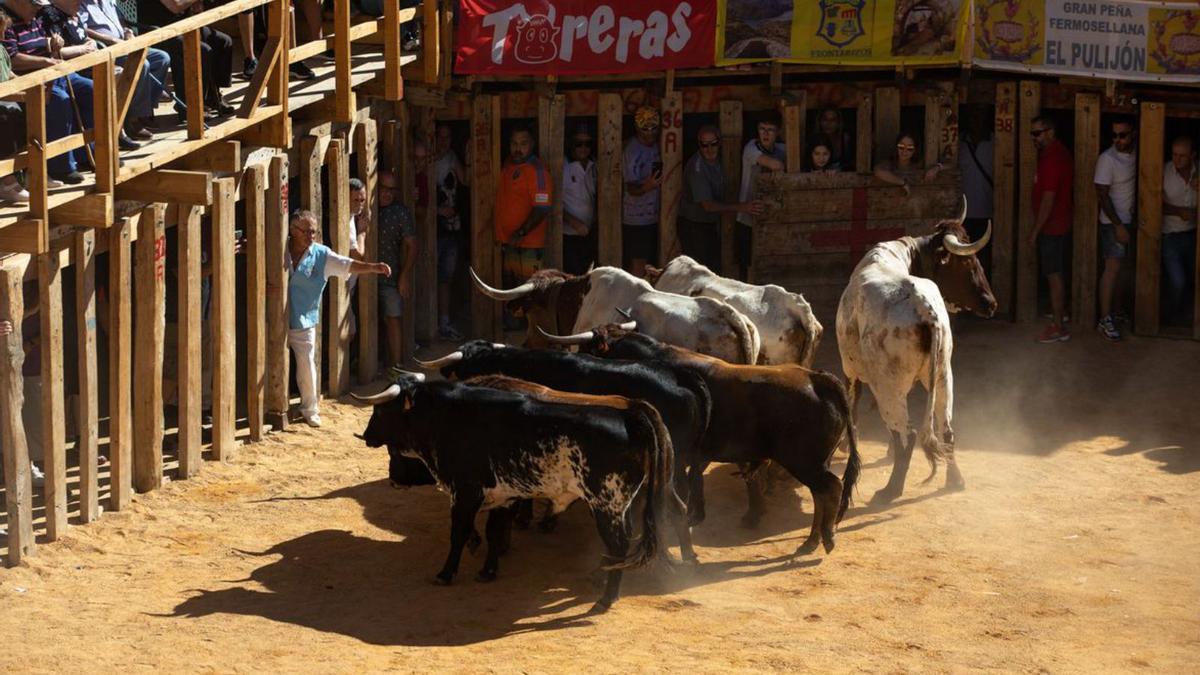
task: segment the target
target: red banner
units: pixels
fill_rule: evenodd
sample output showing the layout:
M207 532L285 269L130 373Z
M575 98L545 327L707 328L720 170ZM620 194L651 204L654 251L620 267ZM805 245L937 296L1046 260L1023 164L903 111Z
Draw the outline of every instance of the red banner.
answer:
M462 74L600 74L654 71L712 66L714 59L714 37L716 29L716 0L611 0L606 4L591 0L460 0L455 71Z

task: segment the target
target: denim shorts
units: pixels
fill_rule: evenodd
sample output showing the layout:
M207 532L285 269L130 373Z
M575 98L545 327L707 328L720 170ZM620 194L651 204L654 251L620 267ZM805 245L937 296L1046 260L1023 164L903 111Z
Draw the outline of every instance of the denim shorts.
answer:
M1126 257L1128 250L1128 243L1122 243L1117 240L1115 232L1115 226L1112 224L1100 223L1099 240L1100 253L1103 258L1122 258ZM1136 229L1130 225L1126 226L1131 239L1136 235Z
M402 316L403 310L403 297L399 292L395 284L391 279L385 279L379 286L379 301L383 308L384 316L390 318L397 318Z

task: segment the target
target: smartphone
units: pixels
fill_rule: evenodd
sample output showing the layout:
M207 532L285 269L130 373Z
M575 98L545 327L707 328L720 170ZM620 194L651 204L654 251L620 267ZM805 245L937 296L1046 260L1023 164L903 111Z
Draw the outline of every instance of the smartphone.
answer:
M234 231L234 235L235 241L237 240L241 240L244 236L244 230L238 229Z

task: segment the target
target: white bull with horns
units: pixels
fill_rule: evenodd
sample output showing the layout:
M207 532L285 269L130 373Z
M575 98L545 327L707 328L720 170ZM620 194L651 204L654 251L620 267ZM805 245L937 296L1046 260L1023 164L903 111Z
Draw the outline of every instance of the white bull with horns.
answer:
M895 463L888 484L875 495L874 502L887 502L901 496L917 433L909 428L907 397L915 382L921 382L928 393L926 411L919 424L919 440L934 473L940 456L947 462L947 489L961 488L964 482L953 457L954 435L951 426L953 387L951 364L953 341L948 313L965 309L990 318L997 305L976 254L990 241L991 224L978 242L971 243L962 227L967 207L965 198L959 219L940 222L933 234L879 243L869 250L856 267L840 299L836 321L836 332L853 412L863 383L870 387L890 434Z
M554 335L581 332L598 326L635 320L640 331L660 341L738 364L755 364L761 347L759 333L752 322L727 303L709 297L690 297L655 290L649 283L618 268L605 266L593 269L583 275L575 276L556 270L542 270L516 288L503 290L485 284L472 269L471 275L478 289L487 296L506 302L512 313L528 318L527 348L547 348L551 346L537 328Z

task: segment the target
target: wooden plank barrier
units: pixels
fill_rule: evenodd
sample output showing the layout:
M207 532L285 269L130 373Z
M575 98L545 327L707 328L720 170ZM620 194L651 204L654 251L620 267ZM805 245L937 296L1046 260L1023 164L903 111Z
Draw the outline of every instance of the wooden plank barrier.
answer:
M60 262L57 253L43 253L37 257L39 289L39 317L41 332L40 336L42 449L44 457L46 524L48 541L55 541L65 533L67 526L67 506L68 496L66 467L62 321L63 315Z
M201 302L202 244L202 206L182 204L176 208L178 263L177 345L178 359L177 388L179 478L187 479L200 473L202 457L202 340L203 336Z
M0 435L0 454L3 460L8 538L7 564L11 566L19 564L35 552L36 545L32 527L32 487L29 454L21 415L24 402L22 369L24 358L22 321L15 319L11 333L0 337ZM10 317L22 317L24 313L23 282L24 268L15 266L0 266L0 314Z
M622 136L622 119L623 103L619 94L603 93L599 95L597 162L597 193L598 265L620 266L622 261L621 220L623 187L622 160L623 149Z
M498 101L494 96L480 95L475 98L471 123L472 153L472 191L472 267L484 281L494 286L500 286L500 270L498 264L498 247L495 242L492 214L496 175L493 156L498 152L495 130L498 124ZM496 301L473 290L471 298L473 336L482 338L497 337L496 324L499 320L501 309ZM429 209L433 208L434 195L431 191Z
M109 387L108 410L109 417L110 507L114 512L128 507L131 498L133 469L132 376L132 301L131 276L132 265L131 246L132 232L140 219L140 214L132 218L120 220L109 229L108 245L109 269L109 346L108 375Z
M233 458L237 445L235 438L236 422L236 338L235 237L235 178L227 177L214 180L214 198L210 213L212 222L210 246L212 265L212 291L211 332L213 342L212 389L212 440L213 458L217 461L227 461Z
M563 174L564 158L565 97L560 95L539 98L538 131L538 155L544 162L550 176L553 196L552 209L546 220L545 250L544 267L558 269L562 267Z
M378 202L377 197L378 175L377 159L378 145L378 128L375 119L366 119L357 125L354 138L354 148L358 177L365 184L366 199L362 219L370 225L365 237L364 259L373 262L379 261L378 244ZM396 278L388 279L373 275L361 275L358 280L357 292L358 296L358 383L365 384L373 381L379 370L378 324L379 320L378 284L394 282ZM411 315L412 310L405 313Z
M993 135L994 155L992 171L993 181L993 230L991 242L992 255L991 286L998 305L997 314L1003 316L1009 316L1012 309L1014 288L1013 283L1016 226L1014 221L1016 153L1017 120L1016 85L1010 81L997 84Z
M337 399L349 390L349 301L347 280L337 277L331 277L328 284L328 322L329 378L326 391L329 398ZM328 168L329 220L329 247L339 255L348 256L350 252L349 225L349 215L348 154L345 140L341 138L332 138L325 157Z
M1140 107L1140 123L1138 149L1136 260L1136 277L1134 311L1134 326L1137 333L1143 335L1154 335L1158 333L1160 320L1160 279L1162 266L1161 237L1163 194L1165 104L1158 102L1141 102Z
M95 231L83 229L74 235L72 242L72 255L75 272L75 303L77 320L76 339L79 389L77 419L80 495L80 521L88 524L100 516L98 467L99 425L99 398L97 353L95 273Z
M136 265L136 316L134 350L134 391L133 485L140 494L161 487L163 476L163 407L162 374L165 322L165 205L158 203L147 206L141 213L135 245Z
M1101 100L1097 93L1080 93L1075 97L1073 189L1073 212L1072 233L1073 247L1072 304L1071 315L1074 323L1084 329L1091 329L1097 321L1098 249L1098 207L1093 180L1099 152Z
M743 107L741 101L729 100L720 103L719 126L721 137L721 159L725 180L724 200L728 203L738 201L741 181L742 163ZM735 244L737 224L735 213L721 213L721 257L722 273L732 278L738 277Z
M264 164L255 164L244 171L242 195L245 218L244 236L245 240L246 276L246 373L247 421L250 442L257 442L263 439L265 419L267 354L266 291L266 258L265 251L266 229L266 204L267 168Z
M663 167L660 206L659 239L659 256L656 262L660 267L681 253L681 244L677 234L677 223L679 207L684 191L684 158L683 153L684 137L683 130L682 95L677 91L666 93L661 102L661 147L660 154Z
M1037 150L1029 133L1033 120L1041 111L1041 84L1035 81L1022 81L1020 85L1019 104L1020 123L1019 130L1019 189L1018 196L1020 207L1017 212L1017 227L1016 320L1031 323L1038 314L1038 270L1035 244L1029 241L1028 235L1035 221L1032 203L1032 189L1037 160Z
M289 375L290 365L287 342L289 323L287 308L288 270L287 240L289 229L288 155L280 153L271 158L268 168L265 208L266 221L265 254L266 281L267 369L266 419L277 432L286 429L289 404Z

